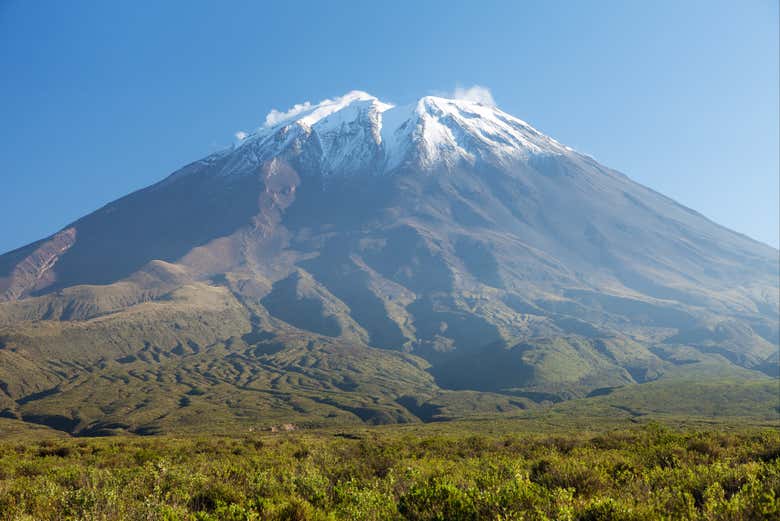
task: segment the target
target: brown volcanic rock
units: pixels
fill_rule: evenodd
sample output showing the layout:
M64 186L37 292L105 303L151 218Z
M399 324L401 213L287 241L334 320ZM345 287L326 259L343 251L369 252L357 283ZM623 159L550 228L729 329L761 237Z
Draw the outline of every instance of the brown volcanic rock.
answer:
M34 290L45 287L52 283L54 278L52 269L60 257L76 242L76 228L70 227L58 233L44 241L20 261L15 264L13 269L8 276L0 279L0 301L16 300L29 294Z

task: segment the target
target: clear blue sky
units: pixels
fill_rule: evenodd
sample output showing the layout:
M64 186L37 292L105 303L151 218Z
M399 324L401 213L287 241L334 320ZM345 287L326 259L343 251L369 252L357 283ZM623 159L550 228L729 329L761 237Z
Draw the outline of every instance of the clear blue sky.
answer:
M268 111L361 89L398 104L474 83L489 87L500 107L567 144L730 227L769 244L778 246L778 141L778 0L651 2L630 1L384 2L105 2L0 0L0 253L48 235L73 220L122 195L155 182L184 164L232 142L234 132L259 127Z

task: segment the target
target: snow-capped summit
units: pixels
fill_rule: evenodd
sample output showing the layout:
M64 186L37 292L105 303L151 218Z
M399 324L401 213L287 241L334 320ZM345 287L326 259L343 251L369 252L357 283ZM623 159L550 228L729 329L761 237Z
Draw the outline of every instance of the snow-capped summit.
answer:
M365 173L376 174L386 173L408 164L427 169L451 168L463 162L470 164L481 162L504 165L538 154L564 154L571 150L526 123L492 106L471 100L426 96L411 104L399 106L384 102L366 92L352 91L342 96L312 104L308 102L294 106L286 112L273 110L268 114L264 125L242 139L236 148L241 151L222 173L228 174L246 170L247 163L260 163L279 156L313 162L324 175Z

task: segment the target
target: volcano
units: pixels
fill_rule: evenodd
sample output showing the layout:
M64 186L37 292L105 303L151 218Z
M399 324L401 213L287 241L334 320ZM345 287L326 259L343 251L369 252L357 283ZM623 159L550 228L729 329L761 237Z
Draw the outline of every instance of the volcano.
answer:
M269 114L264 125L232 146L190 164L156 184L115 201L42 240L0 256L0 414L79 434L159 431L274 422L320 424L426 421L529 408L629 385L684 378L768 378L778 375L778 251L722 226L541 133L527 123L483 102L427 96L407 106L393 105L356 90L341 97Z

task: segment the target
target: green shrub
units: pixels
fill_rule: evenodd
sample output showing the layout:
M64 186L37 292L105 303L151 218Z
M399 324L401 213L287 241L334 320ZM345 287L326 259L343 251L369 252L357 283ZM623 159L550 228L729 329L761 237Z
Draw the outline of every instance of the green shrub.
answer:
M478 511L470 496L463 490L441 478L432 478L425 483L413 485L408 492L399 498L398 511L407 519L414 521L476 521L478 517Z
M603 470L577 458L557 458L555 459L543 459L533 465L531 471L531 480L549 489L573 489L577 495L590 495L605 489L605 478Z
M67 446L58 446L56 447L41 447L38 451L37 455L40 457L55 456L64 458L69 456L71 453L71 448Z
M349 438L322 432L257 434L249 438L97 438L26 444L0 441L0 521L80 519L206 520L343 520L358 521L446 520L545 521L679 519L702 521L780 520L780 460L775 456L780 440L777 430L724 432L678 432L656 426L593 436L493 435L452 423L446 426L446 435L429 432L439 426L415 426L383 428Z
M317 511L313 506L303 499L293 498L284 506L280 509L272 519L279 521L324 521L328 517L322 513Z
M632 510L625 506L621 505L613 499L599 499L589 504L578 517L578 521L637 521L640 519Z
M228 484L217 482L210 482L206 484L192 496L189 502L189 507L192 511L197 512L203 511L208 512L213 512L219 508L225 507L234 504L240 503L242 499L240 493Z

